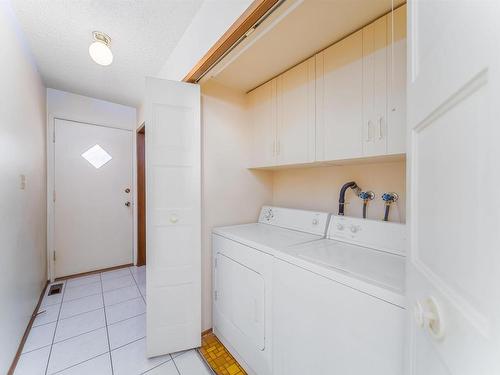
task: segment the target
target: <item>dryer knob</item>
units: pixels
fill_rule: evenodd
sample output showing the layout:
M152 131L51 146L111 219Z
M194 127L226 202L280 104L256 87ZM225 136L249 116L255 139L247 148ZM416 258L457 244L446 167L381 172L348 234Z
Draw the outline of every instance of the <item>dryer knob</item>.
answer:
M350 226L350 230L352 233L356 233L358 230L358 228L356 226L352 225Z
M313 219L312 222L313 225L318 225L319 222L318 219Z
M338 231L339 230L343 230L344 228L344 227L341 223L337 223L336 227Z

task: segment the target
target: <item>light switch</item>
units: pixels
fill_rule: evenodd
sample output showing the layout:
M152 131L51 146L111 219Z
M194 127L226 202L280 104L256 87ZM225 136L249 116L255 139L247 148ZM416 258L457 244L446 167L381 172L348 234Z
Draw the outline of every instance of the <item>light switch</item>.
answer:
M26 190L27 184L27 180L26 175L22 174L20 176L20 182L19 184L20 190Z

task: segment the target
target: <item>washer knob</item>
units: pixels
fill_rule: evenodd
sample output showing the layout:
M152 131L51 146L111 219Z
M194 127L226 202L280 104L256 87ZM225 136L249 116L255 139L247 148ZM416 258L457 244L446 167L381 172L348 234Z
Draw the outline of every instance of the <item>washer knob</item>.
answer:
M359 230L358 229L355 225L351 225L350 227L350 231L353 233L355 233Z
M313 219L312 222L313 225L318 225L319 222L318 219Z
M338 230L343 230L344 228L344 227L341 223L337 223L336 227L337 227Z

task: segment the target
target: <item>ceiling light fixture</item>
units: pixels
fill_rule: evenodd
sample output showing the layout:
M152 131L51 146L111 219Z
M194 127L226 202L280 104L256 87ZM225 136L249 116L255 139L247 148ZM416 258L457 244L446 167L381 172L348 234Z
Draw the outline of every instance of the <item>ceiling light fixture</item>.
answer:
M113 55L111 49L110 50L111 38L103 32L93 31L93 37L94 41L89 47L89 53L91 57L96 63L100 65L107 66L111 64L113 60Z

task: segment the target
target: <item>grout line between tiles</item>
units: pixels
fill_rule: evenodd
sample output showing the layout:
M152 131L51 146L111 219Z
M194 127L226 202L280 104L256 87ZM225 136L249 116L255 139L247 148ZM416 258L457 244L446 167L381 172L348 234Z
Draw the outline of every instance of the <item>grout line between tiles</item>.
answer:
M48 344L43 346L42 346L35 349L30 350L25 352L22 352L21 355L22 355L34 352L35 351L46 348L52 345L53 344Z
M49 324L53 324L53 323L57 322L57 318L56 320L48 322L46 322L41 324L35 325L37 326L33 325L31 328L33 329L34 328L42 327Z
M104 352L104 353L99 354L83 361L65 368L58 371L54 373L49 374L51 375L60 374L60 373L69 369L77 366L87 362L104 355L108 354L108 352Z
M102 309L104 308L102 307L101 307L91 310L78 313L64 318L60 318L59 321L70 319L75 317L81 315L92 312Z
M144 375L153 370L169 362L169 361L173 361L173 359L171 355L169 354L167 355L171 358L151 368L146 371L140 373L137 375ZM178 372L179 372L176 365L174 361L174 366L175 366ZM178 374L180 375L180 373Z
M103 326L102 327L96 328L73 336L59 341L54 341L53 345L54 344L58 344L83 335L97 331L102 329L106 327Z
M145 312L143 313L141 313L133 316L127 317L129 318L122 319L118 321L111 323L108 324L108 326L112 326L134 318L136 318L142 315L144 315L147 313Z
M178 374L178 375L182 375L175 361L175 358L177 358L181 356L182 354L174 358L170 353L170 355L171 357L174 365Z
M211 374L216 375L216 374L213 368L209 365L207 361L201 353L200 354L199 348L195 349L194 349L196 353L205 366Z
M47 360L45 371L45 375L47 375L49 365L52 353L55 337L57 330L62 307L62 302L63 302L66 290L66 283L64 283L61 300L61 305L60 303L56 324L55 326L49 353Z
M104 309L104 314L106 329L106 334L108 343L109 355L111 366L112 375L114 375L114 369L111 351L110 341L109 338L109 333L107 321L106 312L106 307L104 299L104 295L102 283L102 274L99 274L101 281L101 287L102 295L101 293Z
M139 293L143 300L146 305L146 312L147 310L147 305L146 300L143 295L140 288L139 289L139 285L135 277L130 268L129 267L129 271L132 276L133 279L135 283L136 288L139 290Z
M139 338L138 338L125 344L124 344L112 349L111 351L115 351L126 346L141 340L146 338L146 336L144 336Z

